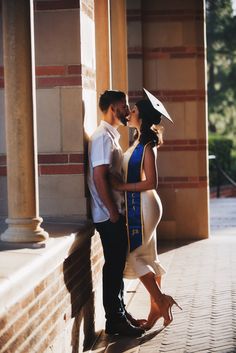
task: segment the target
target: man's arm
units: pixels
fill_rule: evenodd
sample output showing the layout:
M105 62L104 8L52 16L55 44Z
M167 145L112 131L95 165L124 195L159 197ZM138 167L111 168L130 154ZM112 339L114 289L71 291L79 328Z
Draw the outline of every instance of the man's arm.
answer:
M107 165L100 165L93 168L93 177L96 188L99 195L102 201L109 211L110 217L111 222L115 223L119 218L119 213L116 205L113 199L111 191L111 187L109 184L108 178L109 172L109 166Z

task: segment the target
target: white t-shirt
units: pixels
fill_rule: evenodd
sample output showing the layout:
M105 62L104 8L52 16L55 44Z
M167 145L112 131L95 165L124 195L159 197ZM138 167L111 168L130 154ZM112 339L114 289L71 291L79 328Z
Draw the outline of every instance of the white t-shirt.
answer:
M102 120L100 124L95 131L91 137L89 143L89 165L88 182L88 186L90 190L91 198L91 206L93 221L96 223L104 222L110 218L108 210L105 206L100 198L94 183L93 176L93 168L100 165L109 165L109 169L110 173L119 177L123 179L122 172L122 167L123 155L122 150L119 144L120 135L116 129L108 123ZM120 213L124 213L124 197L123 192L112 190L112 193L117 206Z

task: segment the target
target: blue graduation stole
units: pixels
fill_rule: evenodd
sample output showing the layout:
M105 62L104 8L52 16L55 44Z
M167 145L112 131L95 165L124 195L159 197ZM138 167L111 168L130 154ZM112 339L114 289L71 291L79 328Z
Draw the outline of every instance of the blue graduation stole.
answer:
M135 191L129 192L128 191L125 193L126 197L127 221L127 225L128 239L130 252L131 252L138 247L142 245L143 231L142 213L141 202L141 196L140 192ZM135 148L129 160L128 165L126 183L135 183L141 181L141 170L143 159L145 146L139 143Z

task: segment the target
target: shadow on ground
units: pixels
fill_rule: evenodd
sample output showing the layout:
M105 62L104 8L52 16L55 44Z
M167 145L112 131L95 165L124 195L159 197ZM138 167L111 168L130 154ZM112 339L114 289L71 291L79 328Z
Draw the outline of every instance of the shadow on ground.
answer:
M91 353L94 352L105 353L103 352L110 353L118 353L127 352L142 345L151 340L159 334L163 329L163 328L150 332L152 333L147 333L141 337L137 338L126 337L122 336L116 336L106 335L103 331L99 339L99 341L90 351Z

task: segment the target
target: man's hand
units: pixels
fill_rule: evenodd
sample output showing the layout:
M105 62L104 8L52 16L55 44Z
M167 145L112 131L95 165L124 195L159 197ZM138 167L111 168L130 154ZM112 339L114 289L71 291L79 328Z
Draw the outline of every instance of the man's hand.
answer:
M120 218L120 214L117 212L116 212L113 214L110 213L110 220L112 223L116 223L119 219Z
M101 165L93 168L93 176L95 185L98 193L102 201L108 210L109 211L110 219L113 223L117 222L119 218L119 213L116 204L113 199L111 189L108 178L109 172L109 166L107 165Z

